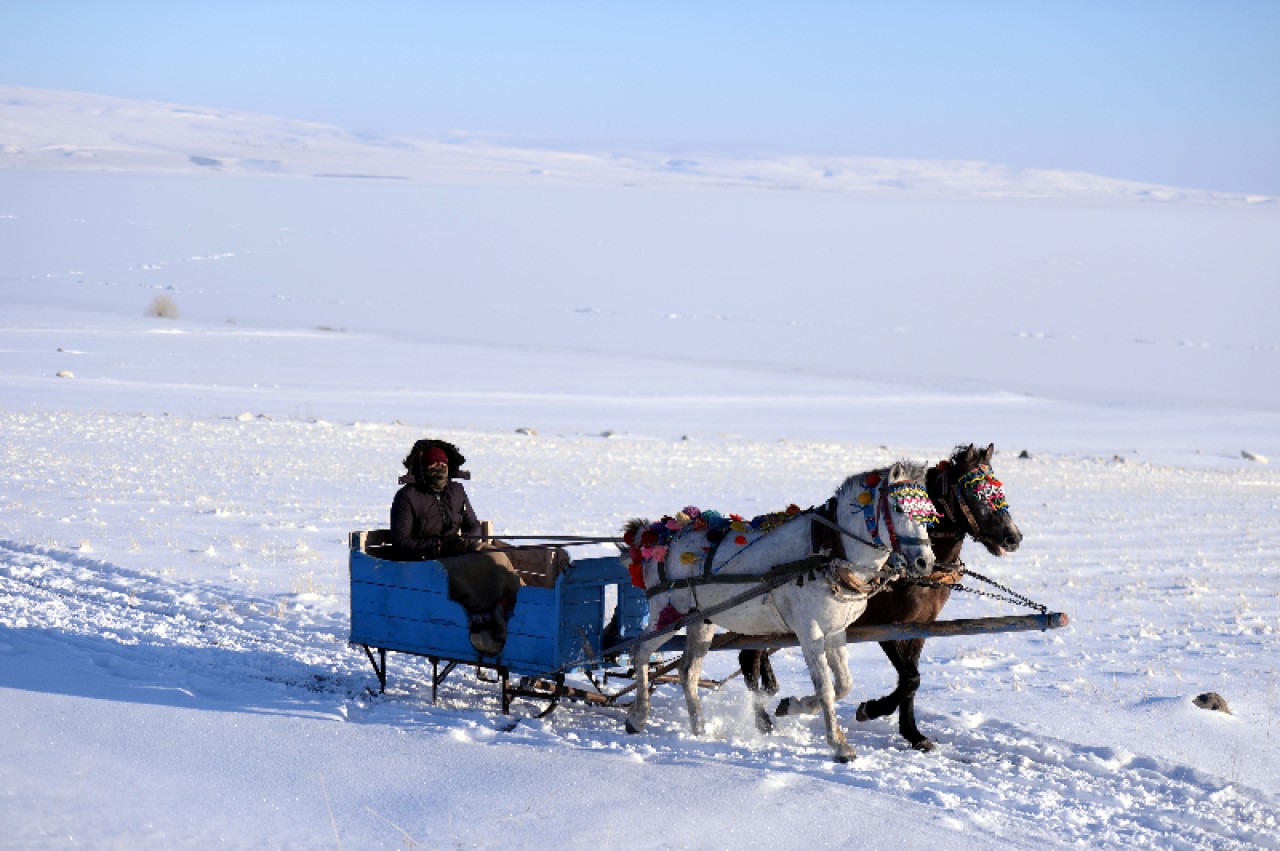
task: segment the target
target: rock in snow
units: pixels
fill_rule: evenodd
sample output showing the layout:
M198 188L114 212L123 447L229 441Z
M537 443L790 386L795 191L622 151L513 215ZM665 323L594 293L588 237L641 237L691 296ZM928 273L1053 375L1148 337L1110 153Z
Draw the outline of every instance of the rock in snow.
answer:
M1215 692L1207 692L1197 696L1193 701L1195 706L1205 709L1224 712L1228 714L1232 714L1230 709L1225 699Z

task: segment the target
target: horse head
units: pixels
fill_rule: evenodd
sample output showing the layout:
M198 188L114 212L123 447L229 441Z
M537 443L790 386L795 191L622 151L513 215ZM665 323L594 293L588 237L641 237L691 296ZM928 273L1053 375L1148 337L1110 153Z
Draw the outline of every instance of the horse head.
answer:
M890 560L908 577L924 576L931 572L936 560L929 540L928 528L940 519L925 488L926 466L909 462L898 462L888 468L853 475L846 480L835 496L836 518L843 534L846 551L852 546L872 551L881 564Z
M949 460L939 467L940 483L945 482L945 488L930 487L930 494L959 529L984 545L992 555L1001 556L1018 549L1023 537L1011 515L1001 483L995 476L990 463L994 454L994 444L980 450L971 445L956 447Z

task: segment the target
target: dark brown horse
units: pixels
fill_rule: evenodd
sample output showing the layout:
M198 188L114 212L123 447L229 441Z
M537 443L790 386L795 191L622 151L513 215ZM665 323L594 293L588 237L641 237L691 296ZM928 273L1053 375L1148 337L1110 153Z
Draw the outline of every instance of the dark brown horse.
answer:
M990 467L994 446L979 451L972 445L957 447L950 458L927 471L926 489L942 519L930 529L929 536L942 582L930 586L901 581L870 597L867 609L854 625L917 624L935 621L951 594L947 583L960 567L960 553L966 535L982 543L993 555L1000 556L1017 549L1023 539L1007 508L999 481L995 479ZM924 638L881 642L880 646L898 673L897 687L888 695L861 703L855 715L860 722L898 712L899 732L916 750L932 750L935 744L918 730L913 702L920 683L918 663L925 643ZM739 659L748 688L756 694L775 694L778 687L766 652L757 650L741 651ZM757 726L766 733L773 727L765 708L757 703ZM787 714L795 709L785 699L777 709L778 716Z

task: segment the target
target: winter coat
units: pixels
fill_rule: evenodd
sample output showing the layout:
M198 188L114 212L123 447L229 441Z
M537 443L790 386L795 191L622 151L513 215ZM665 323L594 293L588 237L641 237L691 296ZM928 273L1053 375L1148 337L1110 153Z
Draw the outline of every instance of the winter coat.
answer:
M466 541L461 536L480 535L481 527L462 484L451 480L442 492L436 493L414 484L404 485L395 495L390 511L390 527L392 538L398 557L409 559L432 559L457 554L478 548L479 541Z

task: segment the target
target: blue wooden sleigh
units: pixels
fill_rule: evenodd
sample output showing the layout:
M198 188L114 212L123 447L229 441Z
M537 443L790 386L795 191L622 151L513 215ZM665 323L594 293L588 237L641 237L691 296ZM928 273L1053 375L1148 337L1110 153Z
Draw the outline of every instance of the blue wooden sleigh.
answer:
M432 662L432 700L440 684L459 665L495 671L502 688L502 712L509 712L512 697L522 696L551 701L548 713L562 697L609 705L620 695L566 686L564 672L599 668L610 618L608 598L616 599L616 613L609 636L609 643L641 634L649 612L644 592L631 584L630 575L615 555L569 561L563 550L544 548L506 550L526 585L519 589L505 645L497 656L484 656L470 643L467 614L461 605L448 598L448 576L440 561L390 561L390 536L386 529L350 533L351 625L350 642L364 649L385 691L388 651L425 657Z

